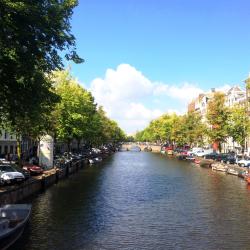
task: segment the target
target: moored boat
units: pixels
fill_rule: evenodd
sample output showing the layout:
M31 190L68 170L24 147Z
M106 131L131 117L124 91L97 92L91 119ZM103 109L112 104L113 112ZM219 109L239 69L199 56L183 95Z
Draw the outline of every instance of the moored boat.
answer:
M173 150L171 149L169 149L165 152L167 152L167 155L173 155Z
M227 171L228 174L234 175L238 176L239 174L240 173L236 170L232 168L228 168Z
M4 205L3 207L0 207L0 250L4 250L10 247L21 235L24 229L24 228L28 221L31 213L31 205L27 204L12 204L8 205Z
M238 175L240 178L244 178L245 180L246 176L247 178L248 172L247 170L243 170L239 171Z
M194 161L195 164L199 165L201 162L201 160L196 158Z
M248 174L245 178L246 181L249 186L250 184L250 176Z
M188 157L187 155L186 160L191 161L195 162L193 161L195 161L195 157L191 155L189 156Z
M222 165L224 164L216 163L214 164L212 164L212 170L220 171L223 172L227 172L228 168L229 167Z

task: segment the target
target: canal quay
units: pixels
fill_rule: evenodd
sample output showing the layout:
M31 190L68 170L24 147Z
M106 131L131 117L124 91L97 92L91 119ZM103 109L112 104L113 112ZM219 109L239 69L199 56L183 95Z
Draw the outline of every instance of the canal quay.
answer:
M100 163L80 169L77 173L62 181L27 201L32 203L32 217L22 236L10 249L15 250L51 250L58 249L62 250L103 249L249 249L250 207L250 191L244 180L231 175L192 165L191 163L171 158L156 153L128 151L124 152L118 152Z

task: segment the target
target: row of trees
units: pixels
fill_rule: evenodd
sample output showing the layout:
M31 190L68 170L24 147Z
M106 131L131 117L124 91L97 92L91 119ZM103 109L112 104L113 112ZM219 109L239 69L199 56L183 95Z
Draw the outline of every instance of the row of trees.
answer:
M221 145L228 137L232 137L233 141L237 143L241 146L243 151L244 151L246 137L250 134L250 120L246 109L246 105L241 106L237 105L229 108L225 106L225 94L217 92L214 96L208 103L207 115L202 119L202 115L194 111L184 115L166 114L157 119L152 121L145 129L136 133L135 140L140 141L159 141L162 143L168 143L181 146L186 145L194 146L195 145L203 146L207 144L216 144L221 150Z
M23 136L28 136L35 139L45 133L51 133L59 139L68 143L74 138L78 140L83 139L91 143L109 142L111 138L117 141L123 134L115 122L108 119L101 107L97 109L91 94L85 90L70 76L68 71L63 71L63 57L76 63L81 63L85 60L80 58L76 52L75 38L71 31L70 21L74 7L78 4L78 0L53 0L23 1L1 0L0 5L1 20L0 25L0 126L17 135L18 149L20 149L20 141Z
M53 112L49 115L51 130L57 139L68 144L68 148L73 139L77 140L79 146L81 141L83 140L88 144L100 145L100 144L112 142L116 143L125 139L125 135L116 122L107 117L102 107L97 107L94 101L92 94L81 86L76 80L71 77L69 70L60 71L54 72L51 77L55 83L54 87L55 87L54 91L60 98L60 102L58 102Z
M80 149L80 143L83 142L89 145L99 145L107 143L116 143L125 140L126 137L124 132L120 128L116 122L108 118L102 107L97 107L97 106L91 93L82 87L70 74L70 70L64 70L60 71L55 71L48 77L49 81L53 83L50 90L57 97L57 102L48 103L40 113L33 117L33 119L29 119L25 116L20 116L16 121L17 126L13 125L13 123L7 121L3 124L4 128L17 135L18 147L18 154L20 154L20 141L23 136L28 137L34 140L39 140L40 137L45 134L51 134L55 139L68 145L68 150L70 149L70 145L73 140L78 141L78 149Z

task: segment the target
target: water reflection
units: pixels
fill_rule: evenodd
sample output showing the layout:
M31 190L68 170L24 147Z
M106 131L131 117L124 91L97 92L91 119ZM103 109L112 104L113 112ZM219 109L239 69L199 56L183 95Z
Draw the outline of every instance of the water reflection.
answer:
M33 212L30 225L22 237L12 249L18 250L55 249L183 249L248 249L248 238L250 222L250 192L247 188L245 182L236 177L193 166L187 163L156 154L140 152L120 152L102 164L90 167L83 170L69 179L54 186L33 200Z

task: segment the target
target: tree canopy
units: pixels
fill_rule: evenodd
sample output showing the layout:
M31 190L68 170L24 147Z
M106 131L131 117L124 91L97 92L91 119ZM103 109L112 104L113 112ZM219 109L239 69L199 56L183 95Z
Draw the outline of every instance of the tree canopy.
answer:
M54 72L52 77L54 82L55 89L55 93L60 97L61 101L56 106L55 110L52 115L54 122L54 134L58 140L67 143L69 147L72 140L75 139L80 143L80 141L84 140L86 144L90 144L99 145L105 143L122 141L125 137L125 135L116 122L108 118L102 107L97 108L97 106L91 93L82 87L70 74L70 70L66 70L62 71L58 71Z
M185 115L165 114L158 118L150 122L149 126L144 129L144 130L137 132L135 136L135 140L142 141L158 141L162 143L165 143L179 145L183 145L187 144L192 145L197 144L202 145L204 142L204 135L206 128L204 124L202 124L200 115L194 113L189 113Z
M58 102L58 98L52 90L52 84L46 76L56 69L63 67L63 60L60 52L65 51L65 57L70 60L79 63L83 61L76 53L75 39L71 32L70 19L73 13L73 9L77 4L77 0L49 0L29 1L25 0L21 1L3 0L0 3L0 82L1 86L0 97L0 122L4 122L8 121L11 125L16 126L20 123L20 119L28 122L37 119L39 115Z
M228 127L229 111L225 104L225 95L224 93L216 92L213 97L208 103L208 108L206 118L207 116L208 124L210 125L210 129L208 130L208 134L210 139L212 143L216 143L220 150L221 144L221 143L225 141L229 134L228 131Z

